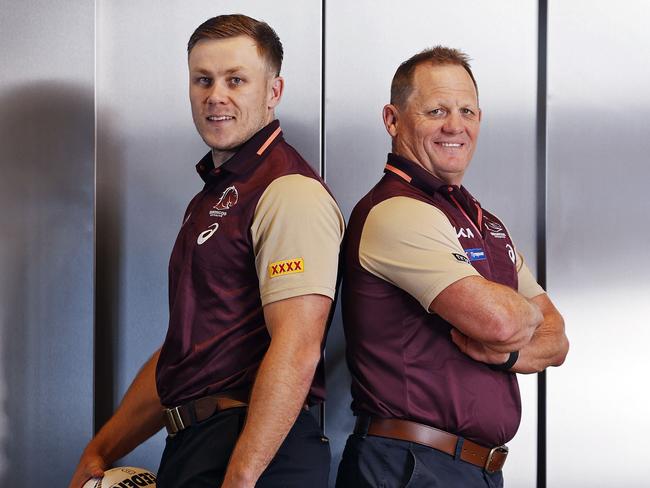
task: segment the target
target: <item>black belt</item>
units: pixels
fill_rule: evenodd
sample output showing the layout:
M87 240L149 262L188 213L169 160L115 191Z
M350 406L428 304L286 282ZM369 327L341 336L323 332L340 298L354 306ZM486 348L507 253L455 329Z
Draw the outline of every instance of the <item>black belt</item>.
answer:
M357 434L378 436L417 443L440 451L455 457L458 442L460 437L433 427L411 421L399 419L389 419L360 415L357 419L354 431ZM460 455L461 460L482 468L488 473L492 473L501 470L505 462L508 452L508 447L504 445L491 448L485 447L464 438Z

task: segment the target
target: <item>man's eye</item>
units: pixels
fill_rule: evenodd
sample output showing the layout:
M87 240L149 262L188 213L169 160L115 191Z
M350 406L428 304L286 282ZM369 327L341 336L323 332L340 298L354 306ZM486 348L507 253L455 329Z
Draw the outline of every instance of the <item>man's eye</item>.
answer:
M472 109L468 108L462 108L461 111L462 114L465 115L474 115L475 113Z
M230 78L230 83L236 86L243 84L243 80L241 78L237 77L234 77Z
M197 81L197 83L201 85L208 86L210 85L212 81L211 78L207 77L198 77L196 81Z
M430 113L435 116L439 116L444 114L444 110L440 108L436 108L432 110L431 109Z

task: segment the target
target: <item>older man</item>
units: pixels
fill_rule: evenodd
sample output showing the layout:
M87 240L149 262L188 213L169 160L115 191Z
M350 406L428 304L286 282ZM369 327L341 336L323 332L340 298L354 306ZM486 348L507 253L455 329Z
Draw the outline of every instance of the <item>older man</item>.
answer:
M336 286L338 254L344 223L337 205L322 181L284 138L274 112L283 94L284 80L279 76L283 53L279 38L267 24L242 15L225 15L210 19L196 29L188 44L190 99L194 122L202 139L212 150L195 166L205 185L187 207L171 257L169 269L170 322L164 345L141 369L117 411L85 449L70 486L76 488L92 476L100 476L106 467L166 425L169 434L158 474L158 487L326 487L329 469L329 447L308 407L324 400L321 349Z
M383 108L384 124L393 141L383 179L358 203L351 216L346 240L343 309L348 361L352 375L353 410L358 419L354 432L349 438L339 470L338 487L473 487L502 486L501 470L507 454L505 444L515 435L520 419L520 397L515 373L531 373L562 364L569 348L561 316L531 274L502 222L484 208L461 184L476 147L481 119L477 87L466 56L457 50L439 46L419 53L400 65L392 81L391 103Z

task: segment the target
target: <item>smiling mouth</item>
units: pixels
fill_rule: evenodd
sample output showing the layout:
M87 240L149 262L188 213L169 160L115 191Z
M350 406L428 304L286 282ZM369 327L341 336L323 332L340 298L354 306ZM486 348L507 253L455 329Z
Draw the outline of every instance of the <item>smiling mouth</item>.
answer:
M461 143L443 142L442 142L437 142L435 143L445 148L460 148L465 144Z
M221 115L219 116L209 116L205 118L209 121L217 122L221 121L234 120L234 118L233 116Z

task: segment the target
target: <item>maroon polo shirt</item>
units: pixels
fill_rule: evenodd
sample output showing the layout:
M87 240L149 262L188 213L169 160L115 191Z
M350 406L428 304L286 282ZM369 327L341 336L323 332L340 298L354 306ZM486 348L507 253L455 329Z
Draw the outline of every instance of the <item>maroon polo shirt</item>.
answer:
M206 185L190 202L172 252L169 267L169 293L170 319L168 331L158 360L156 376L158 392L163 405L170 407L210 394L251 388L261 361L271 341L262 312L265 304L290 297L315 293L334 297L338 253L343 223L336 203L320 178L293 148L284 141L277 119L259 131L226 162L215 169L210 152L195 167ZM307 400L311 404L324 400L324 373L321 359Z
M447 185L415 163L390 153L384 177L357 205L351 215L344 248L344 273L342 295L343 317L347 346L347 359L352 375L352 408L355 414L365 413L380 417L407 419L436 427L488 446L500 445L510 440L518 428L521 410L519 391L516 374L494 370L462 353L450 339L451 324L427 310L431 301L445 287L460 278L479 274L489 280L518 289L518 272L527 277L529 273L516 252L505 226L496 216L483 209L464 187ZM542 290L536 284L531 287L533 296Z

